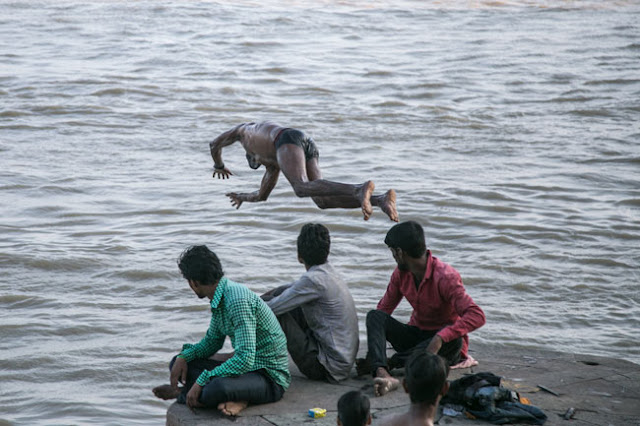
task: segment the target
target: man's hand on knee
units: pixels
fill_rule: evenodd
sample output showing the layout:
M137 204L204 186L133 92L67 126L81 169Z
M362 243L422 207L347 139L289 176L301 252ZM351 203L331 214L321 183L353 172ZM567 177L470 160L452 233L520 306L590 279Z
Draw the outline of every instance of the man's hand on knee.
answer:
M204 405L199 402L200 396L202 392L202 388L199 384L195 383L191 388L187 394L186 400L186 404L191 408L201 407Z

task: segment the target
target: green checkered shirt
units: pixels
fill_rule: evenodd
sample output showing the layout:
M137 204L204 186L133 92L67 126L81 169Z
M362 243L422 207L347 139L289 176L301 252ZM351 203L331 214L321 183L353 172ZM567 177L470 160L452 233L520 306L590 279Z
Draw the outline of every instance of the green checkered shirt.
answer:
M237 376L248 372L264 369L273 380L285 389L289 386L291 378L288 368L287 344L285 336L273 312L260 297L245 286L223 277L219 282L211 303L212 316L209 328L204 338L197 344L185 344L179 356L189 362L195 359L206 359L222 348L226 336L230 337L235 353L231 358L212 370L206 370L196 379L199 385L204 386L214 377L228 377Z

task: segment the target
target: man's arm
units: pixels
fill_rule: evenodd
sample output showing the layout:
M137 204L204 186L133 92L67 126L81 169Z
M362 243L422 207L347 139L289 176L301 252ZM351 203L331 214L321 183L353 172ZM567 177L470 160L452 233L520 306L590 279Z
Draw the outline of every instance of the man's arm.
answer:
M290 284L285 284L272 289L266 292L260 296L266 303L275 297L278 296L293 284L294 283L288 283Z
M386 291L384 295L378 304L376 309L384 312L391 315L395 309L402 299L403 296L400 290L399 284L400 282L399 273L399 269L396 269L392 275Z
M450 301L459 317L457 321L451 325L444 328L437 333L445 343L455 339L463 336L483 326L486 321L485 315L483 311L466 292L459 274L453 276L447 276L445 279L448 283L438 283L445 285L442 293L445 298Z
M235 331L234 346L234 355L222 364L210 371L205 369L198 378L196 382L199 386L204 386L209 382L212 377L232 377L241 375L252 370L255 362L256 352L256 330L257 326L255 312L254 308L248 300L238 300L230 305L229 310L229 318Z
M255 202L266 201L268 197L274 188L278 180L280 169L273 166L268 166L262 180L260 189L251 193L235 193L233 192L225 194L231 199L232 206L239 209L243 202Z
M210 151L214 164L214 168L213 177L217 176L224 179L229 177L232 173L225 166L221 156L222 148L230 145L239 140L240 138L239 130L243 124L241 124L221 134L209 143Z
M296 308L319 298L320 294L312 280L305 276L302 276L301 278L292 284L282 292L282 293L266 302L269 307L274 313L277 316L290 311Z
M204 338L199 342L195 344L184 344L182 350L178 356L178 357L183 358L188 362L189 362L195 359L206 359L221 349L224 343L225 337L217 332L215 329L215 325L212 317L212 321Z

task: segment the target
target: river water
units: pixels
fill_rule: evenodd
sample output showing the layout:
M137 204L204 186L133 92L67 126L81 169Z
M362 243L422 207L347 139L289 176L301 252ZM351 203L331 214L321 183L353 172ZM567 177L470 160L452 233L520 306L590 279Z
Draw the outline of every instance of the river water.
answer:
M258 292L293 280L304 272L295 255L295 239L304 222L324 222L332 232L332 262L346 278L357 303L364 340L364 316L380 299L395 264L382 239L392 223L378 209L367 223L357 210L320 210L308 199L297 199L283 177L267 202L233 209L224 194L229 191L252 191L258 187L263 173L248 168L239 144L224 150L225 162L235 174L230 180L213 180L208 141L231 126L246 121L272 120L304 130L316 140L325 178L357 184L372 178L378 191L396 188L401 220L415 219L425 226L427 243L435 255L458 269L471 296L485 311L488 324L471 335L471 350L475 342L612 356L640 363L640 3L633 1L202 1L0 1L0 419L17 424L162 424L168 403L153 398L151 387L168 382L167 361L185 343L199 340L210 320L206 304L195 297L177 271L176 258L189 244L206 243L220 256L228 276ZM408 319L409 307L403 302L396 315Z

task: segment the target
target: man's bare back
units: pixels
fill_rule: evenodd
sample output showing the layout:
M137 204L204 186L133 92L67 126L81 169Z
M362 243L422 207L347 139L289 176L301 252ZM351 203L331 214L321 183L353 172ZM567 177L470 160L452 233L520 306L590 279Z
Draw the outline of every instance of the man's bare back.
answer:
M226 193L234 207L239 208L243 202L252 202L265 201L275 186L281 170L299 197L311 197L319 208L361 208L365 221L372 215L372 206L378 206L394 221L398 221L395 190L391 189L382 195L373 196L375 186L372 181L357 185L338 183L323 179L318 163L318 153L313 140L297 129L287 128L271 122L243 123L221 134L210 143L210 150L214 165L213 177L226 179L233 175L222 160L222 148L239 141L245 150L250 167L255 169L264 164L266 170L259 190L249 193Z

